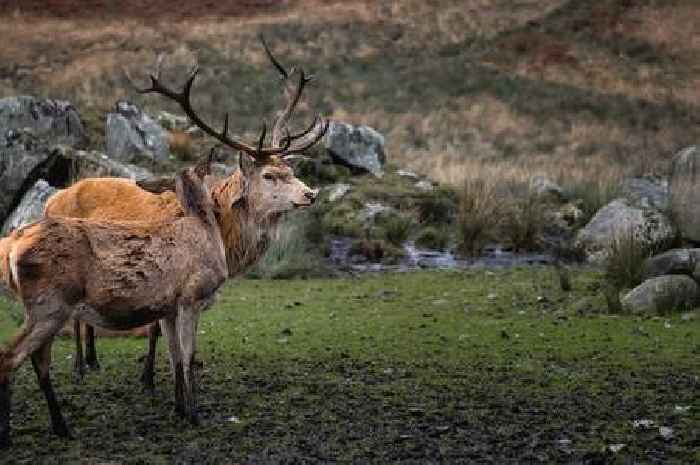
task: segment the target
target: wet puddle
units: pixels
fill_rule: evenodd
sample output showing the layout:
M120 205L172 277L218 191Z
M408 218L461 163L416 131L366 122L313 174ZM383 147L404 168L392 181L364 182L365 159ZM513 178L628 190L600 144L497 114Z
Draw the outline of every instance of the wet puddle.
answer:
M505 249L500 244L493 244L486 247L483 254L477 257L466 258L457 256L450 250L433 250L417 248L412 240L403 244L405 255L397 264L387 264L369 261L365 257L351 253L352 239L344 237L335 237L330 242L330 254L327 260L331 266L338 269L359 272L408 271L423 269L463 269L481 267L505 267L535 265L545 265L554 263L554 256L546 253L518 253Z

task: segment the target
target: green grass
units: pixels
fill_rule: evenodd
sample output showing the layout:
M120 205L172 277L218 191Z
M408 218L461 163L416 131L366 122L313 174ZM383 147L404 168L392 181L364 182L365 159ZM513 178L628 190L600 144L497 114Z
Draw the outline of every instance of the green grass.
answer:
M217 304L202 317L198 357L204 364L200 396L203 425L193 430L172 415L172 386L161 340L155 397L140 393L137 358L145 351L144 339L103 339L98 341L103 371L89 374L83 386L70 383L72 341L61 339L54 347L54 377L66 416L78 439L67 442L48 437L46 408L28 362L18 372L14 392L14 448L0 457L0 463L10 457L17 463L89 463L109 460L121 463L286 463L295 459L309 463L360 461L378 463L449 461L519 464L539 456L544 463L577 463L585 457L608 457L601 451L607 444L627 444L616 457L624 462L690 463L697 458L700 411L697 358L700 351L700 320L650 319L605 315L605 302L599 294L602 273L574 271L572 293L560 292L554 270L542 268L370 275L343 280L236 281L225 286ZM673 428L675 437L665 442L655 430L634 430L631 421L644 418ZM6 340L15 329L3 308L0 314L0 339ZM573 441L569 453L557 444L561 438ZM691 406L686 413L677 413L674 406ZM586 315L578 314L585 298Z

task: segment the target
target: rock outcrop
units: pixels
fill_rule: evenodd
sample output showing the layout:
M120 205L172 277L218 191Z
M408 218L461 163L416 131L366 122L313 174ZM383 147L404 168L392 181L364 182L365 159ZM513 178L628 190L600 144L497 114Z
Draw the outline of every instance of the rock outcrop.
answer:
M684 239L700 243L700 148L696 146L691 146L679 152L674 158L672 164L672 172L670 182L670 204L672 213L681 235Z
M349 166L351 169L368 172L379 178L383 175L383 168L386 161L384 137L375 130L367 126L356 126L336 121L332 121L329 126L328 131L323 140L324 146L336 162Z
M47 201L57 190L51 186L44 180L40 178L33 187L26 192L18 205L5 221L0 232L0 236L4 236L16 229L39 219L43 216L44 207Z
M12 138L12 132L18 130L22 131L27 130L38 136L48 139L55 143L61 143L76 146L80 146L86 142L86 135L78 110L69 102L60 100L40 99L30 96L14 96L0 99L0 145L5 145L8 137Z
M686 275L668 275L649 279L645 281L624 296L621 301L623 310L633 314L656 315L663 315L675 310L685 310L694 308L700 301L700 287L696 281Z
M627 199L616 199L598 211L587 225L578 232L575 242L576 247L584 251L589 261L597 263L604 263L607 257L609 247L615 238L622 234L633 233L641 245L651 247L659 245L672 239L675 231L669 219L657 209L631 205Z
M106 153L110 158L125 163L142 163L155 164L167 161L169 154L169 141L168 132L164 129L153 119L134 104L124 101L118 101L115 107L115 111L108 114L105 126L105 133Z

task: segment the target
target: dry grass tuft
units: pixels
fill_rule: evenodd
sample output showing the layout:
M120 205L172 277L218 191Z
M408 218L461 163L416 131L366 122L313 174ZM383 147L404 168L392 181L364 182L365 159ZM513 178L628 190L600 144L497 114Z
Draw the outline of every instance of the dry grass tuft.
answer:
M460 192L457 221L458 233L458 248L461 253L467 255L477 255L489 241L494 239L503 214L503 203L494 179L487 180L479 178L471 178L464 181Z

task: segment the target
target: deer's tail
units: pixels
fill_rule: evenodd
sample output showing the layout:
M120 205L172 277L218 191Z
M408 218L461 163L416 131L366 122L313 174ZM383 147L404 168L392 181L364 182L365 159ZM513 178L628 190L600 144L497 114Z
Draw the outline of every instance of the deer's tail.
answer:
M0 239L0 282L15 293L18 289L18 281L16 261L16 257L14 257L13 250L14 238L11 236Z

